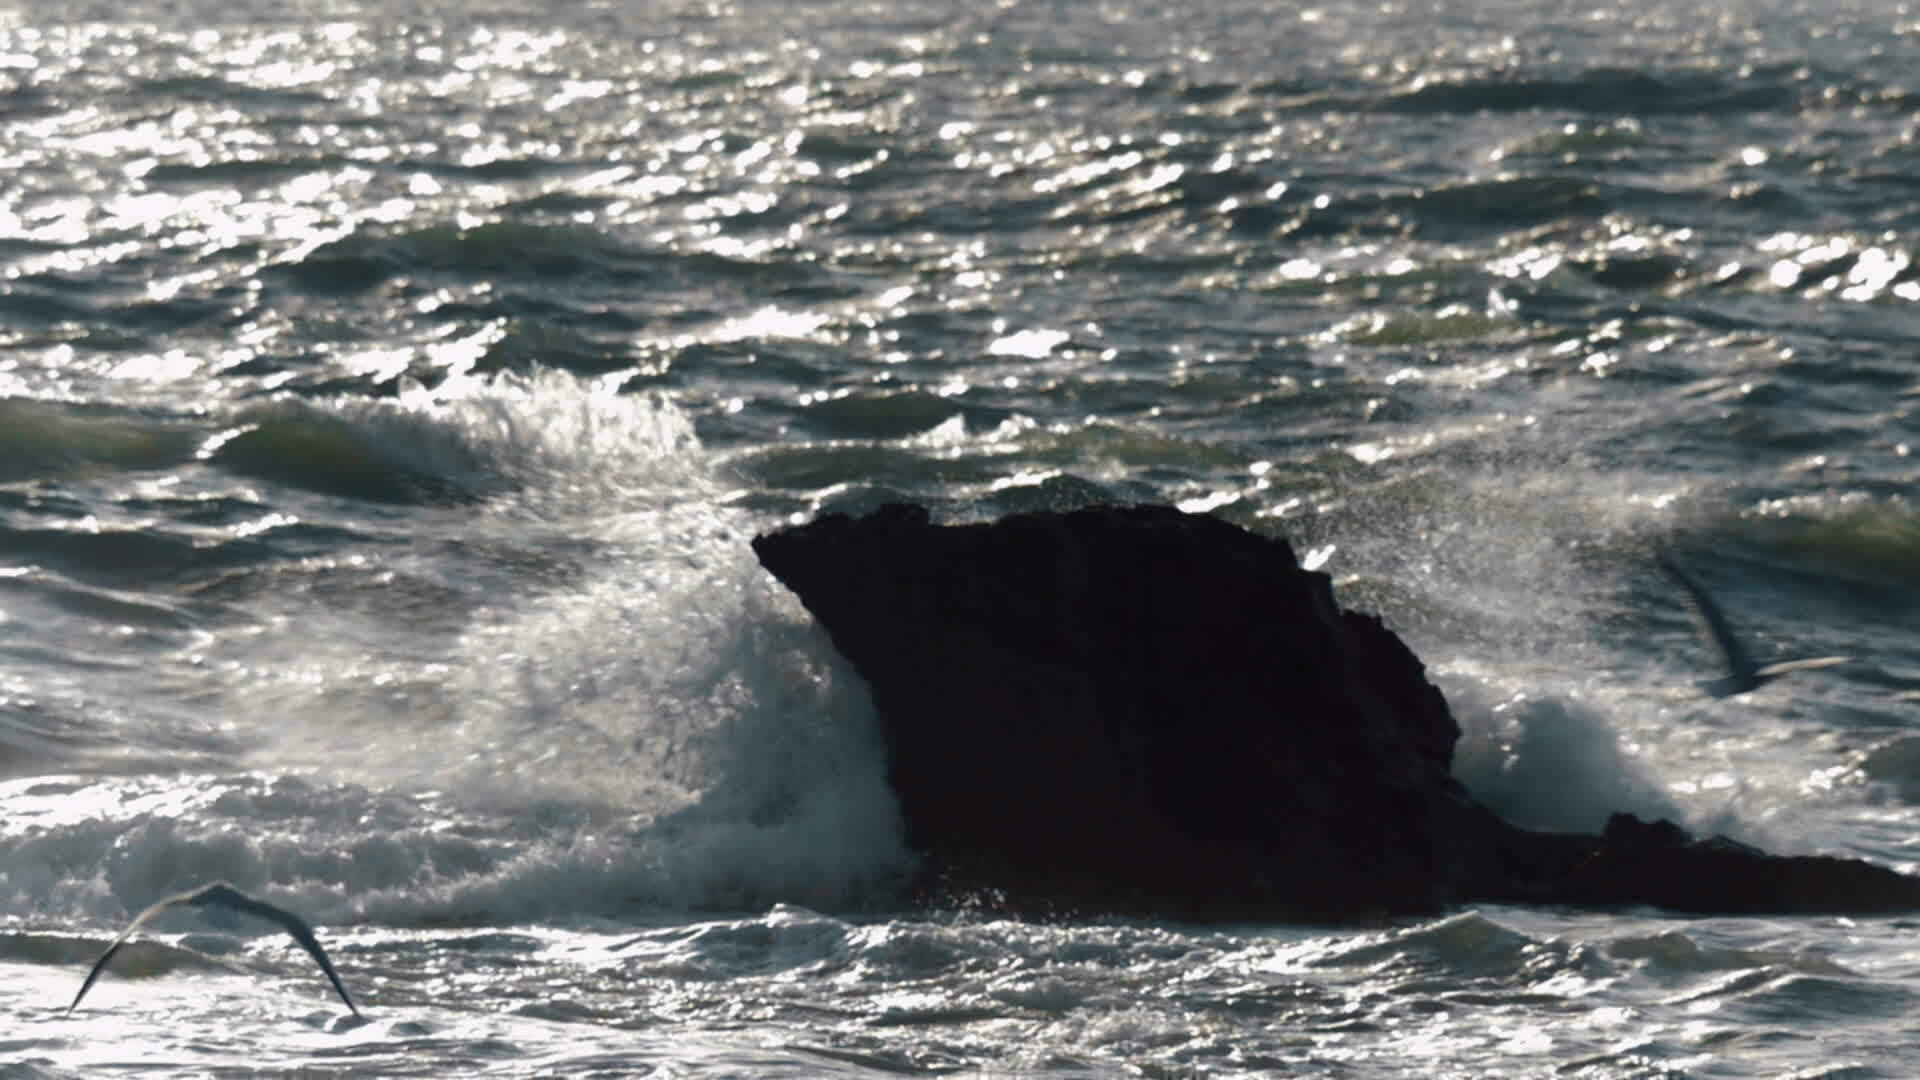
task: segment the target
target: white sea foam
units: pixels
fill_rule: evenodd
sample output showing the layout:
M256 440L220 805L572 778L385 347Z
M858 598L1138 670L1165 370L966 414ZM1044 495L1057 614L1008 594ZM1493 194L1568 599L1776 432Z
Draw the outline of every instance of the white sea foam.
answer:
M907 863L865 691L793 600L757 567L748 544L753 523L720 503L718 480L684 417L668 401L613 396L567 375L488 381L373 408L344 405L337 416L386 453L420 463L453 461L516 483L485 506L451 508L404 551L381 553L381 566L406 566L464 599L451 620L392 618L377 594L344 607L297 589L274 596L267 624L224 636L197 661L202 699L241 746L234 775L83 781L63 790L60 832L0 834L17 909L63 906L110 920L162 893L221 877L320 919L413 922L616 913L641 907L727 908L791 899L827 908L857 903L897 880ZM511 588L493 588L487 559L554 563L552 575L518 574Z
M1645 818L1686 818L1653 770L1626 750L1603 712L1575 698L1500 690L1487 681L1456 674L1441 680L1463 734L1455 752L1454 775L1481 801L1512 822L1533 828L1598 832L1613 812L1630 812Z
M585 380L563 372L541 369L525 375L507 372L484 376L454 376L431 389L409 382L395 398L348 396L314 400L290 397L242 410L235 418L238 425L212 438L203 456L252 426L280 419L336 426L371 465L447 482L456 491L496 497L491 509L519 508L531 515L565 515L565 507L597 508L602 501L710 488L711 480L690 418L663 395L620 393L617 383Z

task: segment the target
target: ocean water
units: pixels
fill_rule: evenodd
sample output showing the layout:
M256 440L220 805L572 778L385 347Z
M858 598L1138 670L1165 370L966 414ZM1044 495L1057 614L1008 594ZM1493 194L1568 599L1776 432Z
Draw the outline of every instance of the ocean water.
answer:
M1773 847L1920 865L1920 516L1909 494L1920 471L1920 12L1904 2L1502 0L1315 4L1085 2L237 3L85 1L0 12L0 1022L0 1075L879 1077L1908 1077L1920 1072L1920 918L1730 919L1489 907L1363 928L1004 918L902 905L909 871L862 687L746 546L758 530L905 496L962 519L1105 498L1176 503L1284 535L1335 574L1345 603L1384 614L1431 666L1465 726L1457 772L1483 798L1530 825L1594 828L1615 808L1662 815ZM154 899L221 878L311 918L367 1014L356 1023L292 943L252 922L178 911L151 922L71 1016L64 1010L99 949ZM1763 658L1839 652L1852 662L1718 702L1692 687L1714 664L1651 555L1670 549L1718 594Z

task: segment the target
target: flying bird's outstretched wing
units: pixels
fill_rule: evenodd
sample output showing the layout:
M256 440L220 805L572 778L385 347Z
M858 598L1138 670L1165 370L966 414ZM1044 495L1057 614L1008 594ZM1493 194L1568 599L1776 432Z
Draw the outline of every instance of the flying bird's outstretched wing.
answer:
M165 898L141 912L95 962L67 1011L71 1013L105 969L112 958L142 924L166 909L179 906L220 907L272 921L284 929L316 962L356 1018L361 1015L310 925L293 913L245 894L224 882L216 882L191 891Z
M1727 671L1724 677L1701 681L1697 684L1714 697L1725 697L1748 692L1788 672L1822 668L1846 662L1848 657L1832 656L1781 661L1762 666L1756 665L1732 628L1718 604L1700 584L1682 570L1666 552L1656 552L1656 563L1687 593Z
M1661 569L1687 593L1727 671L1724 678L1700 684L1716 696L1728 696L1757 688L1763 681L1756 666L1712 597L1665 552L1658 552L1655 558Z

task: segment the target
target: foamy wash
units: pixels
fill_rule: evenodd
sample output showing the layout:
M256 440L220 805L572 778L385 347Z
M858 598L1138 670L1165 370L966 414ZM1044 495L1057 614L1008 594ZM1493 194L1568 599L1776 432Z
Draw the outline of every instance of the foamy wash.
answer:
M1766 845L1913 868L1915 536L1913 191L1911 18L1873 6L1504 3L1426 7L772 5L631 8L114 6L0 16L0 801L0 1065L26 1075L236 1071L738 1075L1912 1076L1916 946L1901 919L1690 918L1489 906L1355 929L1088 919L1032 923L902 904L912 872L865 691L747 545L768 528L905 497L967 519L1108 500L1174 503L1289 537L1353 608L1380 612L1435 671L1464 730L1454 774L1515 822L1592 831L1620 809ZM1733 617L1758 665L1809 654L1854 658L1717 703L1692 686L1715 662L1651 553L1667 549ZM217 879L310 922L368 1022L361 1023L280 927L214 910L169 910L146 922L67 1016L89 964L148 904Z

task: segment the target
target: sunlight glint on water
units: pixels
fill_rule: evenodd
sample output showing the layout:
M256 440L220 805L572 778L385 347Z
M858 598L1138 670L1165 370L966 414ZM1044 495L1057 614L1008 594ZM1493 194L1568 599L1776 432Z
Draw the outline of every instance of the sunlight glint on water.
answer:
M754 1076L1910 1076L1915 954L1905 920L1720 919L1496 908L1357 929L1001 920L904 904L905 853L861 687L746 546L769 526L908 496L961 520L1110 499L1167 502L1287 535L1335 575L1344 602L1383 614L1435 671L1465 728L1456 773L1504 813L1545 826L1592 828L1614 809L1666 815L1772 847L1915 864L1912 617L1920 584L1911 351L1920 287L1909 232L1913 78L1901 17L1878 5L1490 4L1152 7L659 5L513 13L424 2L312 12L200 5L22 12L0 23L0 697L0 1008L16 1019L0 1066L25 1075L236 1071ZM60 1014L94 955L146 903L218 877L312 919L371 1018L355 1027L298 950L267 927L174 911L141 935L70 1020ZM1650 553L1681 551L1767 657L1837 653L1855 661L1722 703L1692 693L1709 658Z

